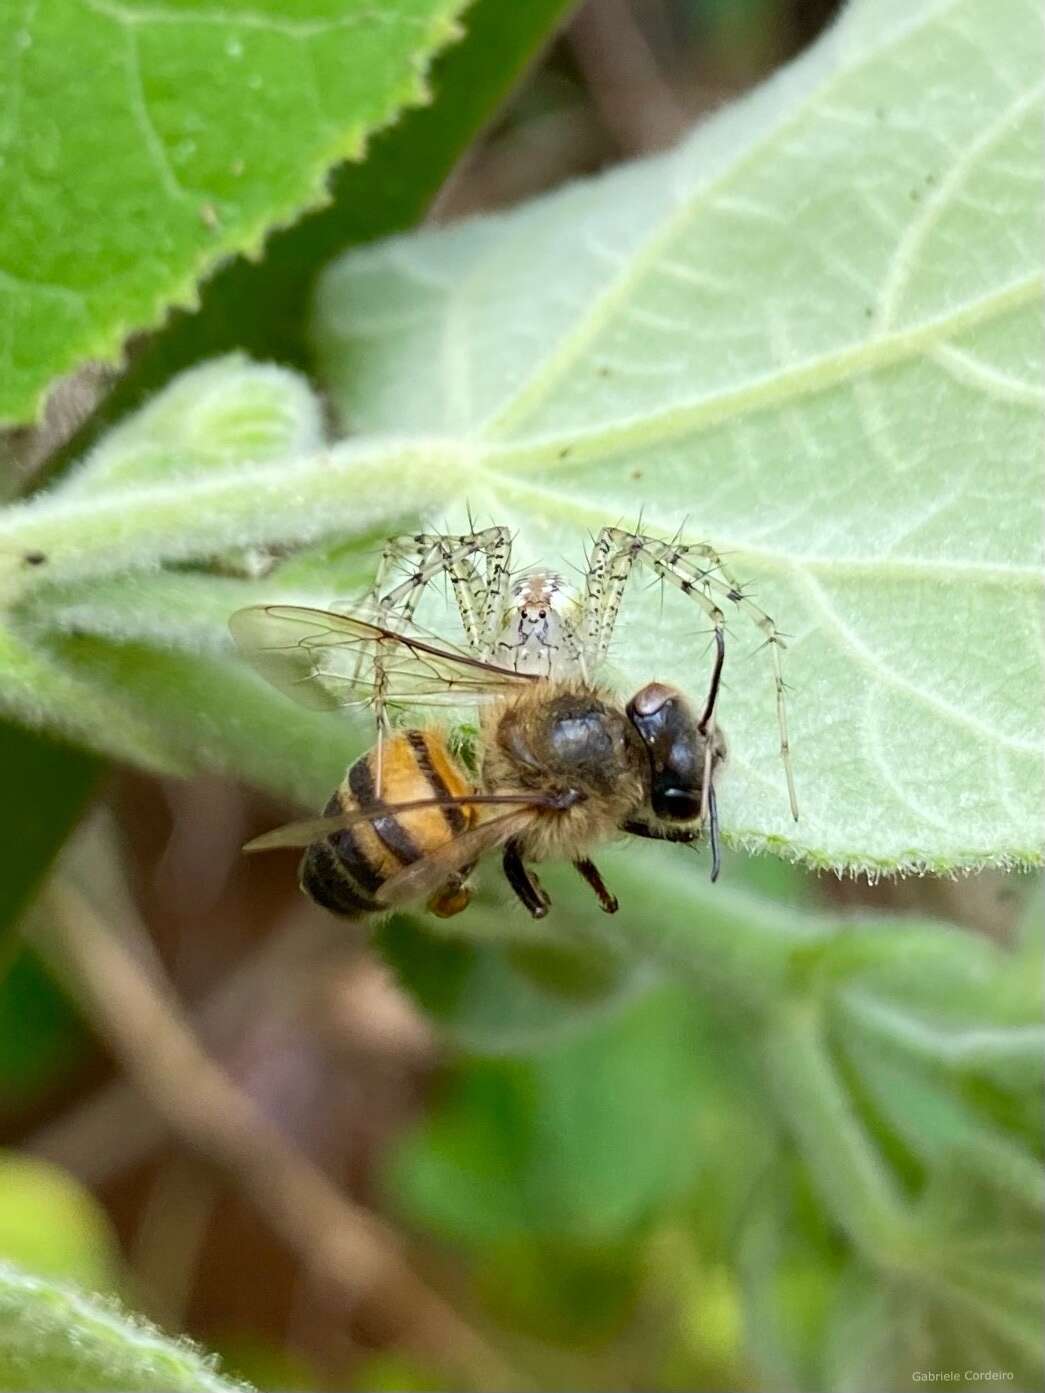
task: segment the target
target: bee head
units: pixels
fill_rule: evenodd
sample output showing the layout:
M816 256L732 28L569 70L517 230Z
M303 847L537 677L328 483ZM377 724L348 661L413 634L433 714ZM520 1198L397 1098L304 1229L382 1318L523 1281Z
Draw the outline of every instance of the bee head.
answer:
M650 805L656 817L673 822L690 822L700 817L703 795L703 782L708 738L700 729L697 719L682 693L667 684L651 683L641 689L627 705L627 716L644 744L650 767ZM724 755L724 744L716 731L712 757L717 764Z

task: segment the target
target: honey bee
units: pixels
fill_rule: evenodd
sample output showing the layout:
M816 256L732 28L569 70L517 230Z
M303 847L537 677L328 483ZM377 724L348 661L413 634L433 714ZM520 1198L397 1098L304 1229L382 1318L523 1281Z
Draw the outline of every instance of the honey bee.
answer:
M458 536L425 533L388 542L374 588L358 612L344 613L279 604L250 607L231 616L230 628L243 654L269 682L308 706L327 708L364 703L374 708L378 743L351 766L321 817L280 828L253 841L247 849L304 846L300 877L303 890L329 911L353 919L424 899L436 915L458 914L469 902L468 878L479 858L498 848L508 884L534 919L546 916L551 904L531 865L546 860L569 860L592 888L604 912L619 907L588 853L620 833L695 846L707 826L713 881L722 861L714 779L727 754L715 717L726 650L720 596L743 608L762 630L772 651L781 747L792 813L797 819L778 652L783 642L770 617L751 603L707 544L684 545L608 528L596 537L582 594L576 594L556 572L534 568L512 576L508 530L491 528ZM698 712L677 687L648 682L625 703L593 674L607 652L623 591L635 563L643 563L697 602L713 622L714 658L708 691ZM469 766L442 729L391 726L390 707L473 705L480 711L477 753ZM450 578L468 648L431 639L415 624L414 613L425 587L441 575ZM385 572L406 561L406 580L385 591Z

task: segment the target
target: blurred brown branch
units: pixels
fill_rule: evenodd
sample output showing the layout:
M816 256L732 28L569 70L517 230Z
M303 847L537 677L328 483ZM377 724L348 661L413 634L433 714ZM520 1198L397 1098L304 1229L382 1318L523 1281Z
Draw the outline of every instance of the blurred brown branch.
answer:
M347 1199L310 1160L301 1154L201 1048L181 1012L169 983L148 972L80 893L59 881L47 889L29 932L35 946L74 989L83 1008L135 1084L175 1132L196 1151L230 1172L262 1215L320 1280L350 1309L363 1301L385 1301L399 1316L401 1343L479 1387L504 1389L525 1386L525 1381L405 1262L398 1237L381 1219Z
M139 1092L122 1078L108 1084L36 1133L26 1142L27 1151L70 1169L87 1184L95 1185L144 1161L166 1140L171 1127L161 1112L142 1109ZM308 912L271 936L193 1011L195 1032L206 1040L211 1050L220 1053L224 1043L242 1033L249 1021L268 1008L273 989L285 997L288 981L310 972L329 950L335 936L330 922Z
M631 156L657 150L673 143L688 126L688 114L667 80L627 0L597 0L582 7L568 31L571 45L603 124L616 141L622 154Z

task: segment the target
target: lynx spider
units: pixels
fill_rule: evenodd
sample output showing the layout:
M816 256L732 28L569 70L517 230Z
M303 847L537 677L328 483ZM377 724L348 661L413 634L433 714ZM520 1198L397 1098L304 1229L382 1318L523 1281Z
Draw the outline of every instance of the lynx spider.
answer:
M791 760L780 652L786 645L772 618L749 598L710 544L663 540L617 527L604 527L594 539L579 592L557 572L541 566L512 571L512 536L504 525L460 534L422 533L394 538L386 544L369 598L387 628L409 627L426 587L443 575L449 580L469 648L476 658L548 676L589 675L606 660L627 583L637 565L692 598L711 622L716 646L716 660L702 724L712 722L725 648L725 616L719 601L731 601L762 633L772 659L780 748L792 817L798 819L798 804ZM407 578L385 591L390 573L407 568Z

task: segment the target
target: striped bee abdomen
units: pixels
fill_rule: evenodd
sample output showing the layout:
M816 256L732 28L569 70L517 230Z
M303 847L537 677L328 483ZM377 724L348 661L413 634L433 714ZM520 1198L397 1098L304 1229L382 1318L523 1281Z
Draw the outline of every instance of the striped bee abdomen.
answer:
M475 823L478 810L449 803L445 806L386 814L339 829L307 848L300 866L300 886L317 904L342 917L360 918L383 909L376 897L384 882L408 865L441 847ZM439 731L410 729L394 731L382 742L380 771L377 748L360 757L350 768L324 810L327 816L433 798L448 799L464 797L475 791L470 780L449 752Z

